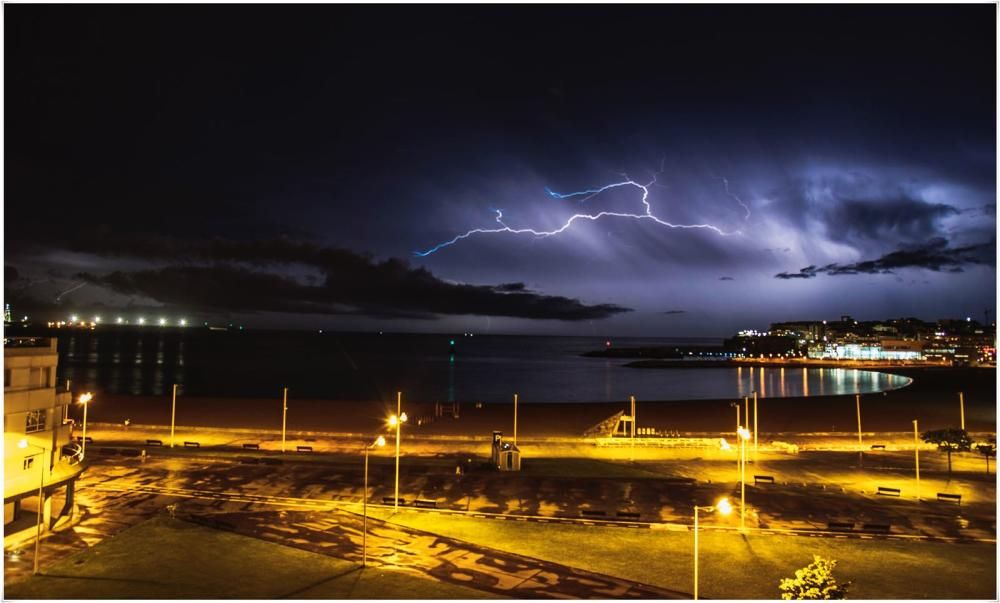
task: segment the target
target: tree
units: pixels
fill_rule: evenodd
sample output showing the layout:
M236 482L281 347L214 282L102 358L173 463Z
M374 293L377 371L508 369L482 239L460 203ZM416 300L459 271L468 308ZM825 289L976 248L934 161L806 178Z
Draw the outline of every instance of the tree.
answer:
M986 442L977 444L975 448L978 452L984 456L986 463L986 471L989 475L989 461L990 457L996 457L996 438L992 437Z
M924 432L921 436L922 440L926 442L938 445L939 450L946 451L948 455L948 472L951 473L952 469L952 465L951 458L952 452L971 451L972 442L968 434L964 429L947 428L945 429L935 430Z
M846 599L848 588L852 582L838 584L832 573L838 561L814 555L813 563L795 572L795 577L782 579L779 585L781 592L781 598L787 600L795 600Z

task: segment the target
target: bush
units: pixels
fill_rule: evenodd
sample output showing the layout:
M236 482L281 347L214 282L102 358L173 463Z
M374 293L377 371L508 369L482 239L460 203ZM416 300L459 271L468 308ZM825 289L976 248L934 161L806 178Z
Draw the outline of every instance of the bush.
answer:
M782 579L779 585L782 599L792 600L846 599L847 592L850 582L838 584L832 573L838 561L814 555L813 563L795 572L795 577Z

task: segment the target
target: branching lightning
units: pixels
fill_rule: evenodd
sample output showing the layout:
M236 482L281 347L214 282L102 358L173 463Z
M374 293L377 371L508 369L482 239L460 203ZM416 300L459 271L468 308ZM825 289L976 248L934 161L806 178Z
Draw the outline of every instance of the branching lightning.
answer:
M744 220L749 220L751 215L751 211L749 207L736 195L729 190L729 186L728 179L724 178L721 178L725 188L726 194L732 198L745 210L746 214Z
M526 234L541 238L557 235L565 231L575 222L579 220L597 221L602 218L613 217L640 220L649 220L659 225L673 229L703 229L710 230L722 236L726 236L739 233L739 231L726 232L711 224L675 224L655 216L648 200L650 186L656 184L656 176L648 184L641 184L623 175L627 179L598 188L568 193L558 193L546 187L545 191L551 197L559 200L580 197L580 203L588 201L608 190L628 186L633 187L642 191L641 202L644 208L644 213L636 213L605 211L591 214L581 213L575 214L568 218L564 224L555 230L547 231L530 228L512 228L503 221L503 211L499 209L492 210L496 213L495 221L501 226L497 228L480 228L472 229L451 239L424 251L417 251L413 254L419 257L426 257L442 249L474 235L503 233ZM747 211L749 217L749 209L740 202Z

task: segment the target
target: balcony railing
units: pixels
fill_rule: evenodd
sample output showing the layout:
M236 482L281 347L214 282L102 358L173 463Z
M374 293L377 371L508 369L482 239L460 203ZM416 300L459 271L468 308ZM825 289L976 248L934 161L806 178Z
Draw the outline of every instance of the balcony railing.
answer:
M52 338L46 337L4 337L4 348L47 348L51 347Z

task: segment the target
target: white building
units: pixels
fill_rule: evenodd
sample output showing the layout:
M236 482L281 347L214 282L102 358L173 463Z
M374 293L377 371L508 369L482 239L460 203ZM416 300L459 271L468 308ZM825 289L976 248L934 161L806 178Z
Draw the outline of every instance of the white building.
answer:
M56 392L57 340L53 338L4 338L4 546L35 537L37 512L40 503L43 511L43 531L47 531L62 518L72 516L75 481L83 470L79 446L71 442L73 425L68 416L68 408L72 401L71 392ZM39 501L40 488L44 494Z

